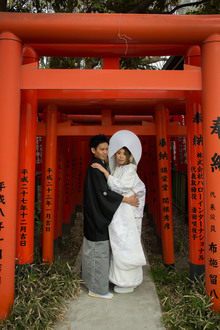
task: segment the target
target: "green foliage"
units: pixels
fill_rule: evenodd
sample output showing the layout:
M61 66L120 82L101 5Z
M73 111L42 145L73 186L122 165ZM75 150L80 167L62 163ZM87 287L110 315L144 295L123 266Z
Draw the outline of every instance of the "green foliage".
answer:
M12 1L8 1L7 4L6 10L10 12L32 12L32 3L30 1L20 0L10 0Z
M173 206L173 220L175 268L171 268L164 265L161 254L161 250L158 245L158 238L149 218L143 221L142 230L142 235L147 254L151 267L151 275L152 279L155 283L157 292L160 300L163 317L163 322L166 329L173 330L181 330L196 329L200 330L207 329L220 329L220 312L218 315L212 308L212 303L206 292L204 275L195 278L193 281L189 279L190 275L189 258L189 236L188 225L185 219L185 215Z
M72 13L74 12L77 5L78 5L78 1L76 0L66 0L62 1L58 0L52 0L51 2L50 0L51 6L55 12L66 13Z
M43 224L40 219L39 208L39 204L37 201L35 204L34 219L35 223L36 227L35 225L37 231L37 235L40 235L42 231L43 225Z
M211 329L220 329L220 314L216 314L214 310L210 307L212 306L211 299L207 296L205 288L205 280L203 275L197 278L193 281L190 280L188 271L170 270L165 267L160 259L156 258L151 259L151 273L152 277L155 282L158 294L161 302L163 313L163 318L164 324L167 329Z
M123 69L132 69L147 70L145 69L153 70L154 68L154 66L151 66L150 63L146 63L146 59L145 57L139 58L141 57L135 57L127 58L125 57L120 59L120 68Z
M190 12L191 14L202 15L209 15L220 14L220 0L210 0L203 4L202 4L194 9L195 10Z
M67 263L56 262L48 267L41 264L23 265L16 265L15 288L15 298L14 305L8 319L0 323L0 328L3 329L53 329L53 323L63 318L63 315L65 311L67 298L77 298L81 291L80 286L81 281L71 266Z
M126 0L128 1L120 0L115 1L109 0L107 0L106 3L106 7L107 7L109 11L117 13L128 13L131 11L141 3L141 1L137 0ZM151 0L150 2L152 2Z
M62 57L52 57L51 56L49 65L51 69L76 69L78 65L77 60L76 58Z
M181 1L175 0L167 1L159 0L157 1L156 1L152 9L153 12L156 13L169 13L171 9L175 8L180 2Z
M92 69L98 66L101 68L102 64L102 59L98 58L80 58L60 57L50 57L49 60L48 65L50 66L47 68L56 69Z
M184 6L189 13L200 14L218 14L220 10L220 0L203 0L193 1L193 10L191 9L192 5L189 0L186 4L182 4L180 0L116 0L81 0L83 1L75 0L8 0L10 1L3 0L8 4L1 7L4 8L5 6L7 11L25 12L57 12L68 13L79 12L92 13L96 12L101 13L155 13L162 14L166 13L168 14L173 12L178 13L174 10Z

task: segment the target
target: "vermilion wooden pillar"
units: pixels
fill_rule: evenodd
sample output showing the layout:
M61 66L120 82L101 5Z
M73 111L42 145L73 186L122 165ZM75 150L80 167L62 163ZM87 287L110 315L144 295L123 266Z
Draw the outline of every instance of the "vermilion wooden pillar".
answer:
M147 181L147 161L146 157L147 155L147 151L146 147L147 147L146 137L141 137L140 140L141 140L142 148L142 156L138 165L138 167L137 171L140 178L145 184L146 192L146 196L145 201L146 207L148 203L147 199L148 199Z
M205 272L205 243L204 220L204 207L205 203L204 198L204 171L203 167L204 163L203 145L202 116L201 95L201 91L189 91L187 94L186 121L187 125L187 150L188 194L188 212L189 232L190 266L190 276L192 280L196 275L200 275ZM200 58L200 47L192 47L187 53L185 57L185 63L196 66L200 66L201 63Z
M59 189L58 196L58 214L57 229L57 233L58 237L61 237L62 235L63 214L63 209L64 191L64 166L65 162L64 155L64 143L63 138L60 138L60 145L59 164L59 186L58 191Z
M202 115L201 104L201 93L196 91L187 92L187 155L188 161L187 165L188 179L188 207L189 237L190 259L190 277L193 279L195 275L199 275L205 272L205 244L204 221L204 176L203 165L204 161L203 148Z
M146 207L146 212L148 215L149 203L150 198L149 193L149 175L148 158L148 137L144 137L146 138L143 141L143 155L144 153L143 161L144 171L145 179L145 183L144 181L146 188L146 204L145 209Z
M84 181L83 172L83 145L84 141L78 141L77 148L77 169L76 173L77 177L77 189L76 204L77 206L81 206L82 205L83 187L83 179Z
M76 210L76 204L77 186L77 150L77 142L73 140L73 144L72 161L72 180L71 197L71 218L74 219L74 215Z
M150 153L149 155L150 159L149 168L149 175L151 184L150 191L150 200L151 208L152 218L152 222L155 228L155 231L158 237L160 237L160 222L159 213L158 202L158 188L157 167L156 147L156 143L155 136L152 136L148 139L150 139L149 148Z
M170 187L169 168L170 164L168 160L167 138L166 123L166 114L165 109L163 105L158 105L155 110L156 137L157 163L158 168L159 190L160 205L161 215L161 231L163 252L163 256L164 264L168 266L173 266L174 264L173 234L172 203L172 198L170 192Z
M152 149L153 151L152 142L152 137L149 137L148 140L148 150L147 157L148 175L149 179L148 184L149 197L148 210L148 216L150 220L152 223L156 221L154 218L153 198L153 177L152 173L153 169L152 163L153 165L152 154Z
M44 136L42 136L42 158L41 177L41 206L40 221L41 225L40 230L40 245L42 249L43 241L43 231L44 207L44 203L45 185L45 165L46 141L46 137ZM46 123L47 117L46 119L47 115L46 110L45 111L43 114L43 123Z
M177 168L177 172L186 172L187 168L187 162L186 143L186 138L184 137L178 137L180 136L173 138L175 139L176 149L176 158ZM173 115L174 121L177 121L179 125L185 125L185 116L183 115Z
M220 189L219 185L220 173L220 93L219 89L220 83L220 35L213 35L204 41L201 50L202 60L202 84L203 88L202 93L203 121L204 153L204 172L205 202L205 260L206 288L208 293L213 299L213 306L216 311L219 311L220 303L220 220Z
M151 139L151 165L152 185L152 192L153 212L153 218L156 229L156 234L157 232L158 237L160 237L161 227L160 211L158 207L159 200L158 199L158 184L157 165L157 161L156 144L156 140L154 135Z
M81 207L82 206L83 198L83 190L84 178L86 171L91 159L90 156L91 155L89 151L88 144L89 143L88 140L78 141L77 165L77 193L76 204Z
M58 229L59 225L58 224L58 209L59 191L59 169L60 151L60 141L61 137L58 136L57 139L57 144L56 161L57 161L56 168L56 180L55 197L55 201L54 226L54 240L57 240L58 236L59 238ZM61 116L60 115L60 111L57 115L57 123L61 122L60 121ZM55 242L54 243L55 245Z
M104 57L103 60L103 69L120 69L120 58L118 57Z
M72 154L73 150L72 145L72 137L66 137L64 138L65 144L65 154L64 173L64 191L63 210L63 223L66 224L70 224L71 222L71 198L72 178Z
M171 145L170 139L171 141L170 136L167 136L167 148L168 160L169 168L168 166L169 174L169 187L170 191L171 205L172 207L172 179L171 162L171 148L170 143ZM169 109L166 109L166 119L167 125L170 121L170 113ZM172 219L173 219L173 210L171 206L170 214Z
M21 94L21 107L20 130L19 166L18 179L18 198L17 221L16 258L18 263L21 264L29 263L33 262L34 236L34 222L35 200L35 173L36 139L37 108L37 91L33 90L24 90ZM38 68L38 55L29 47L24 47L23 54L23 66L32 64L32 68Z
M42 259L43 263L47 263L51 264L53 261L54 234L54 225L55 203L56 174L57 160L57 109L55 105L51 105L47 107L46 134L46 145L45 164L45 168L44 205L43 228L43 242Z
M16 225L17 203L17 194L19 143L19 128L20 106L20 81L21 59L21 52L22 48L20 40L14 35L8 32L0 33L0 72L1 76L0 83L0 103L1 107L0 114L0 153L1 157L0 164L0 319L7 318L14 300L15 257L16 243Z
M54 223L54 240L55 240L59 237L59 233L58 215L58 209L59 191L59 172L60 154L60 137L57 137L57 158L56 175L56 180L55 197L55 206ZM58 116L59 117L59 113ZM59 122L59 118L58 119Z
M170 136L167 136L167 142L168 156L169 166L169 170L170 186L170 194L172 197L172 181L171 164L171 140ZM170 113L169 109L166 109L166 121L168 125L170 121Z

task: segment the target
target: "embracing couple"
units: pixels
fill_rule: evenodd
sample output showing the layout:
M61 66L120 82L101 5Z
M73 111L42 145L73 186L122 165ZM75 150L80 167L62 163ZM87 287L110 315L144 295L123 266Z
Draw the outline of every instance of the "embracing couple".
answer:
M114 291L118 293L124 293L133 292L136 287L142 283L143 279L143 273L142 266L146 264L146 260L144 254L141 243L141 228L145 198L145 187L143 183L137 175L137 165L141 157L142 149L140 141L136 135L130 131L122 130L114 134L110 140L104 135L99 135L93 136L90 140L89 146L93 157L92 162L88 168L85 176L84 185L83 201L84 215L84 234L82 258L82 278L89 291L88 295L97 298L111 299L114 295L109 292L109 281L114 284ZM109 156L109 162L110 174L106 164L106 161Z

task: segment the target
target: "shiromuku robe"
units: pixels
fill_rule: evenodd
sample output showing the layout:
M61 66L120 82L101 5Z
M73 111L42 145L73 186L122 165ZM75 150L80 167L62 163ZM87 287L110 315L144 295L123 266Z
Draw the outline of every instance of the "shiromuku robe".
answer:
M123 198L123 196L113 191L108 187L107 182L103 173L97 169L93 168L89 166L86 173L84 183L83 201L84 219L84 236L82 256L82 278L89 290L97 294L103 295L108 293L109 287L109 259L110 255L108 227L112 219L115 212L121 203ZM105 167L105 164L100 160L96 158L93 158L92 163L98 163Z
M125 196L129 196L136 194L139 199L140 204L138 208L122 202L114 215L113 219L109 227L109 234L112 253L112 257L110 261L110 273L109 278L111 282L121 287L129 287L133 286L135 287L141 284L143 280L143 273L142 266L146 265L146 261L141 242L141 229L143 213L145 202L145 186L136 173L137 166L133 164L129 164L120 167L116 167L112 175L110 175L107 181L110 188L115 191Z

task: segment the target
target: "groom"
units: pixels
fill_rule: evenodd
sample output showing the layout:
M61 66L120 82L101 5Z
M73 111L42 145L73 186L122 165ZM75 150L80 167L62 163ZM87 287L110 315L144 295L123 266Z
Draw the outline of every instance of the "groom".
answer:
M88 295L93 297L100 298L109 299L113 298L113 294L109 292L109 269L110 247L108 230L108 226L112 219L114 214L121 203L122 202L128 203L134 206L138 206L138 200L136 196L125 197L113 191L108 187L107 182L103 173L97 169L91 167L91 164L87 170L84 181L83 201L84 217L84 234L82 258L82 278L89 291ZM92 163L100 163L105 169L106 167L105 161L107 160L109 140L105 135L96 135L91 138L89 144L90 149L93 156Z

